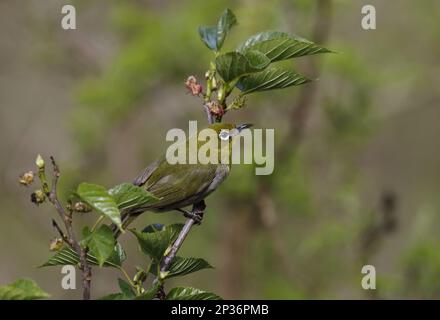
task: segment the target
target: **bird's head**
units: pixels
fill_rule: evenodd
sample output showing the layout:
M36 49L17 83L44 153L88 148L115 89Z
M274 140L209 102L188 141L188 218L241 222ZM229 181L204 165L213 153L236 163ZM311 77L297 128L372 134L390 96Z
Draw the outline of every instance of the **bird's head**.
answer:
M215 130L220 140L227 141L227 140L231 141L233 137L238 135L241 131L246 129L252 127L252 124L239 124L239 125L223 123L217 123L210 125L208 128Z

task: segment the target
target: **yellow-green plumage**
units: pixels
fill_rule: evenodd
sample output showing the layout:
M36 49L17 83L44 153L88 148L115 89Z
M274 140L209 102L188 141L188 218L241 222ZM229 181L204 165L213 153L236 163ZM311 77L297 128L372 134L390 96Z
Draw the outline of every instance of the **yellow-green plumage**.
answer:
M134 184L143 188L161 199L145 206L131 209L123 215L123 226L126 227L137 216L146 211L162 212L180 209L199 202L203 200L219 186L226 178L230 169L230 164L222 164L220 160L218 164L169 164L165 156L160 159L155 161L149 166L134 180ZM208 127L216 131L217 135L223 130L237 129L239 131L251 125L243 125L237 126L230 124L214 124ZM231 148L231 140L230 138L226 147ZM190 137L186 142L187 145L190 139L197 139L197 137ZM197 142L199 147L204 142ZM220 158L221 149L217 150ZM218 146L222 146L219 138Z

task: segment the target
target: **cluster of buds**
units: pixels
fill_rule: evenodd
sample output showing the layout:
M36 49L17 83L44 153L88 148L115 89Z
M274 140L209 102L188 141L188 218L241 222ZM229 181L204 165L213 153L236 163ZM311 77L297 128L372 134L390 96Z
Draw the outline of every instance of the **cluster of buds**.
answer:
M90 212L93 209L90 206L83 202L79 201L73 204L72 208L75 212L84 213Z
M19 183L25 186L28 186L33 183L34 179L34 173L33 171L29 171L24 173L20 176Z
M52 251L58 251L62 248L63 244L63 240L60 238L55 238L50 241L49 250Z
M194 96L199 96L202 92L203 90L202 85L199 84L194 76L189 76L186 81L185 83L187 90L188 88L189 93L193 95Z
M242 95L238 95L230 105L228 105L227 110L234 109L240 109L244 107L246 103L246 97Z
M207 105L212 115L219 117L223 116L225 112L222 106L216 101L211 101L207 103Z
M46 201L46 196L44 192L41 190L39 189L35 191L31 194L31 202L32 202L37 205L39 205Z

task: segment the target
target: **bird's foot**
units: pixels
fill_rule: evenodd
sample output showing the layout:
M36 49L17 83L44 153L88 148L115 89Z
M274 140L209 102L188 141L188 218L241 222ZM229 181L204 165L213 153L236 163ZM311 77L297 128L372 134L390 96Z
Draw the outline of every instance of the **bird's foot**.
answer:
M203 212L195 211L185 211L184 214L185 217L194 220L196 225L200 225L202 221L203 217Z
M190 219L194 220L196 225L200 225L202 221L203 217L203 211L195 209L196 210L191 211L180 209L177 210L182 213L183 213L183 216L189 219Z

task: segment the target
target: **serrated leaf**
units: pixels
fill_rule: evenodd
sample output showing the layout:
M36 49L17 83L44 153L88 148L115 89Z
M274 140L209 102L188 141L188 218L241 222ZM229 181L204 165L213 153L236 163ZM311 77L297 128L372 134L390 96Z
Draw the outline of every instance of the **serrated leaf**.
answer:
M167 248L174 242L182 228L184 224L171 224L173 225L166 226L161 230L147 233L139 232L135 230L130 231L136 236L141 249L143 253L149 256L154 260L159 263L162 259Z
M47 262L39 267L44 267L64 265L75 265L79 264L80 259L76 253L72 248L66 246L59 251L50 258ZM104 262L103 267L110 267L119 268L122 264L123 261L125 261L126 257L125 253L121 245L117 242L112 253L108 260ZM88 253L87 258L88 263L95 265L99 265L97 258Z
M50 296L40 288L33 280L27 279L20 279L8 285L0 287L0 300L29 300L42 299Z
M235 14L229 9L225 9L220 18L217 25L217 49L221 49L222 46L227 35L232 27L237 24L237 20Z
M130 183L124 183L111 188L108 192L113 198L115 202L120 211L128 209L135 207L140 207L146 204L159 200L159 199L152 194L146 191L142 188L134 185Z
M98 185L86 183L82 183L78 186L76 194L85 202L99 212L106 216L114 223L121 229L121 221L120 212L113 197L110 195L104 187Z
M140 295L134 298L134 300L152 300L156 295L161 285L159 282L157 282L153 284L152 287Z
M213 26L200 26L198 29L199 34L201 39L209 49L216 51L217 51L217 27Z
M250 50L245 52L245 57L247 58L248 62L252 69L257 70L261 70L267 67L270 63L270 59L260 52L255 50Z
M250 50L257 50L264 54L273 62L307 55L311 55L321 53L329 53L331 51L308 40L282 32L274 31L267 31L255 35L251 37L243 44L239 47L238 51L244 53Z
M213 268L206 260L199 258L185 258L176 256L172 261L168 269L163 278L164 279L170 278L178 276L182 276L199 271L205 269L209 268ZM153 271L157 270L157 265L154 263L151 269Z
M133 289L129 283L124 280L120 278L118 278L118 284L122 293L125 297L125 298L130 299L134 298L136 295Z
M293 71L281 68L272 68L256 73L240 78L236 85L242 92L244 94L248 94L254 92L271 90L285 88L291 86L300 85L311 81L311 80Z
M101 225L98 229L91 233L87 227L85 230L85 242L88 248L89 248L90 254L96 258L101 268L106 260L110 258L112 254L115 247L115 239L112 231L110 227L106 225Z
M166 300L221 300L223 299L219 296L213 293L208 292L198 289L190 287L177 287L170 290L166 297Z
M251 52L247 52L246 55L242 54L238 52L229 52L218 56L215 61L217 71L225 82L230 82L243 76L251 73L260 71L264 69L270 62L263 54L257 51L253 51Z

